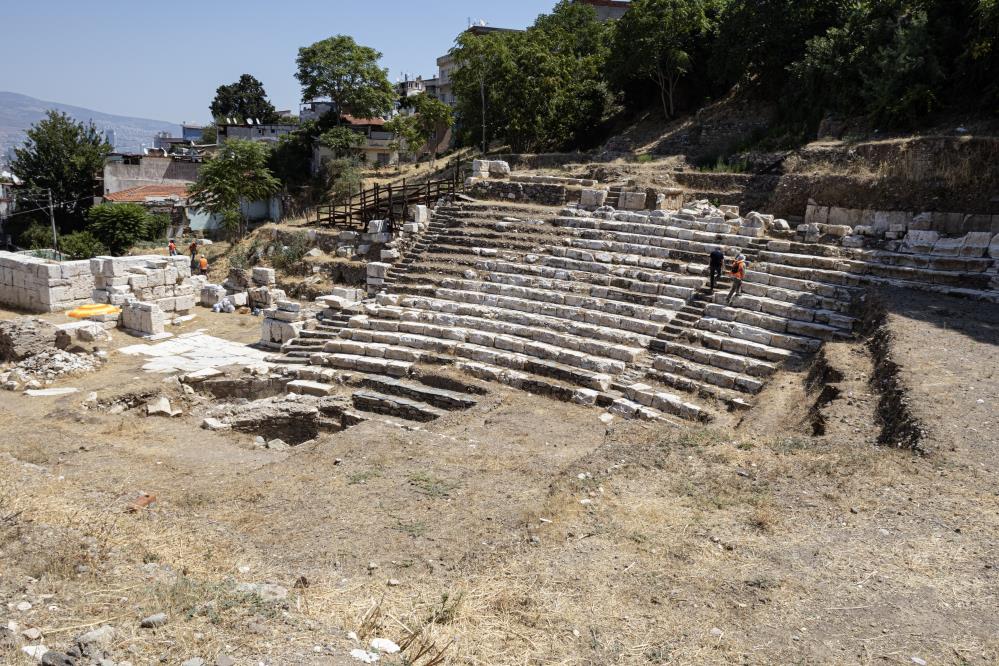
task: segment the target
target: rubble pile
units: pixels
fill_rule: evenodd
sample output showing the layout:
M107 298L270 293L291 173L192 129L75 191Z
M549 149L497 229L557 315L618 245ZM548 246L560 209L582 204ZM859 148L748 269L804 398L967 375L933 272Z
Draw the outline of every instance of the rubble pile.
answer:
M97 370L104 361L105 355L100 352L93 354L76 354L53 348L25 358L0 373L0 386L9 391L37 389L50 384L60 378L82 374Z
M57 328L51 324L43 320L35 318L19 318L6 321L0 321L0 361L19 361L56 346Z

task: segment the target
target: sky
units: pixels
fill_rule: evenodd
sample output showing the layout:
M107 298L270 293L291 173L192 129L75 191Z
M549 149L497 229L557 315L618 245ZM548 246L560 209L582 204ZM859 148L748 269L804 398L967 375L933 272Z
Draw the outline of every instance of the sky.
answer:
M436 74L436 57L446 53L469 20L499 27L524 28L553 7L556 0L381 0L377 2L298 0L292 2L249 0L178 0L166 3L147 0L107 0L97 3L75 0L9 0L3 4L0 50L0 90L109 113L173 122L209 122L208 108L218 86L236 81L243 72L257 76L277 109L298 109L300 89L294 75L298 48L336 34L345 34L384 53L381 63L394 83L405 73L430 77Z

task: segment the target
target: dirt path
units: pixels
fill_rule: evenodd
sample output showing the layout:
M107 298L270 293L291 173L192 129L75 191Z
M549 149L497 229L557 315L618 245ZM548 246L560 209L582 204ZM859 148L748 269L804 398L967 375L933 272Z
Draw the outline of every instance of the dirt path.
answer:
M824 408L826 434L814 437L804 373L788 373L772 383L775 393L735 429L666 430L646 423L600 422L596 411L496 387L472 409L417 428L373 421L285 453L253 449L251 436L201 431L197 409L159 376L142 374L137 359L116 354L103 371L63 382L81 388L81 396L39 401L0 391L0 622L42 629L45 644L64 649L81 625L109 623L118 631L111 653L139 664L231 655L241 664L355 664L346 653L360 646L347 632L402 640L412 631L445 652L445 664L638 664L674 663L989 664L999 661L996 575L999 527L996 469L997 318L967 303L910 297L890 315L899 362L927 431L928 456L877 447L870 360L859 343L827 347L828 363L842 374L841 394ZM102 395L167 390L188 412L172 420L82 410L79 401L92 389ZM200 312L190 327L244 342L254 339L258 320ZM233 591L233 583L279 584L289 595L274 603ZM123 511L139 490L158 495L156 507L134 514ZM171 621L156 632L138 628L138 619L162 610ZM0 662L29 663L0 643Z

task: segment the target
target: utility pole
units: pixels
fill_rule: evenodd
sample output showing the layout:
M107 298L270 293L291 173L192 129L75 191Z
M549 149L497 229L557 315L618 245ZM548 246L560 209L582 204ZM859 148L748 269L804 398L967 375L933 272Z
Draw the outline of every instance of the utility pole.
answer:
M47 191L48 193L48 203L51 227L53 239L53 249L58 257L58 241L54 211L53 199L50 187Z

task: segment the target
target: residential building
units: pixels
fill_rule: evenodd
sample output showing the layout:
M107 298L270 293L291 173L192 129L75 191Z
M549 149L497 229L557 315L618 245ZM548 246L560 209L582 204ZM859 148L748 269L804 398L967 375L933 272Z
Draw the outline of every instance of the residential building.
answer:
M221 218L191 205L189 192L191 183L182 185L143 185L112 193L103 198L109 203L135 203L145 207L151 212L169 215L171 221L169 235L179 235L185 228L197 232L210 233L218 230L221 226ZM277 221L281 219L283 214L281 197L275 196L267 200L253 202L241 201L240 206L242 215L250 222L270 220Z
M395 88L401 99L415 96L426 92L426 87L423 78L418 76L414 79L409 79L407 74L403 81L398 81Z
M148 155L122 154L111 154L105 162L103 173L103 196L146 185L159 186L186 186L196 181L202 159L198 156L166 155L162 156Z
M386 120L382 118L375 118L359 119L346 114L343 118L344 123L353 130L365 136L365 142L359 148L361 160L367 164L382 166L386 166L398 163L399 159L398 149L395 145L395 135L391 132L385 131L384 127ZM333 158L333 154L328 148L316 145L313 154L313 172L317 174L323 163Z
M591 6L596 10L599 21L605 21L616 20L622 17L626 12L630 6L630 2L623 0L574 0L574 2Z
M333 106L332 102L324 101L311 101L300 104L299 117L302 122L311 121L318 121L320 118L333 110Z
M231 139L238 139L267 142L277 142L280 136L290 134L298 129L298 125L292 124L267 124L244 123L240 124L221 124L217 126L218 143Z
M4 170L0 170L0 248L8 247L10 239L4 231L3 227L5 219L10 215L14 213L16 206L16 202L15 189L23 184L18 178L8 171Z
M201 143L203 139L204 126L201 125L185 123L181 125L182 131L182 138L195 144Z

